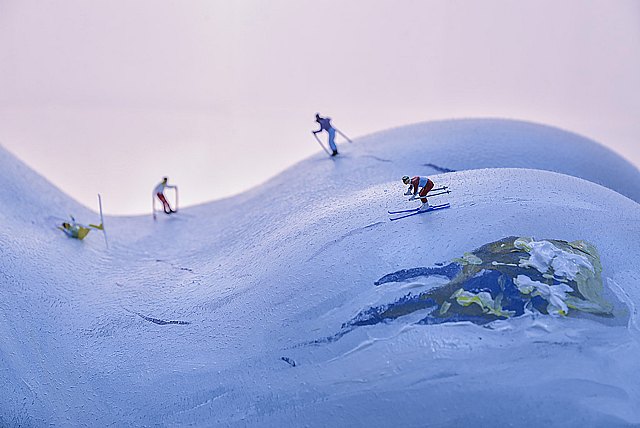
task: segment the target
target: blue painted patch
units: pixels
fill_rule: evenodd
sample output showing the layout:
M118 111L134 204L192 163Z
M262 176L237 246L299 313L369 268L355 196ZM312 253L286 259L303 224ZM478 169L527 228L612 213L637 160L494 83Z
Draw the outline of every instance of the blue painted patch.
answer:
M451 280L460 273L462 269L460 265L456 263L452 263L439 267L422 267L400 270L384 276L374 283L376 286L392 282L399 282L406 281L410 279L422 276L444 276Z
M322 343L335 341L356 328L390 322L407 315L420 311L426 311L427 315L417 323L427 325L466 321L481 325L494 321L524 314L525 308L547 314L548 301L541 297L521 293L513 281L520 274L526 275L533 280L550 285L558 284L559 282L543 275L535 269L520 266L520 260L529 256L526 252L514 246L516 238L512 236L482 246L472 253L479 260L478 264L465 264L461 262L453 262L445 265L439 264L433 267L419 267L399 270L383 276L373 283L377 286L426 278L433 276L443 277L449 280L447 284L416 294L411 292L392 302L364 309L348 322L343 323L339 332L333 336L313 342ZM591 252L580 250L583 246L589 245L580 241L574 246L565 241L551 240L554 244L570 252L577 248L592 260L594 265L599 265L599 258L593 246ZM458 303L459 293L463 291L476 295L484 292L490 295L490 300L480 301L462 300ZM567 294L576 299L585 299L574 280L567 283L573 290ZM611 316L603 308L601 316ZM597 272L597 280L601 283L600 274Z

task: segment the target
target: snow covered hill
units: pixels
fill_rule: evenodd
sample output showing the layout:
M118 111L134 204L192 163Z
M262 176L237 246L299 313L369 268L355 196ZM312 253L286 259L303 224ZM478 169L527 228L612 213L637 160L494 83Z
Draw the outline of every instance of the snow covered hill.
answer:
M95 230L83 242L67 238L54 227L69 212L85 223L97 220L97 215L75 203L0 149L0 201L0 391L0 426L26 425L261 426L476 426L501 425L626 426L640 423L640 350L637 306L640 301L640 205L619 193L638 196L637 170L593 142L580 147L585 159L567 157L581 137L544 127L506 121L460 121L418 125L363 138L341 148L344 156L331 160L319 154L292 167L264 185L236 197L185 209L154 222L149 217L107 217L110 249ZM453 192L430 199L450 203L451 208L391 222L387 210L415 206L402 198L403 187L398 178L404 174L427 174ZM536 169L479 169L435 174L436 170L480 168L489 157L497 162L491 166L522 166L571 173L589 180ZM473 157L462 149L472 135L484 144L486 152ZM512 165L500 149L509 140ZM533 153L534 146L548 155L521 157ZM631 183L615 181L627 173Z
M400 169L409 167L413 170L422 170L428 173L445 172L484 168L498 168L511 167L540 169L562 173L585 179L612 189L640 203L640 170L615 153L590 139L556 128L527 122L499 119L470 119L427 122L376 133L361 139L364 153L379 159L391 160L397 167L388 179L396 179Z

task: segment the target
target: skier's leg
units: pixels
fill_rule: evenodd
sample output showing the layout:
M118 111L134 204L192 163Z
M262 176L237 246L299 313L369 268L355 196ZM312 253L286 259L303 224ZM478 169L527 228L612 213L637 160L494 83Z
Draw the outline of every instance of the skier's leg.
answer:
M333 154L334 155L338 154L337 147L335 143L335 131L332 127L327 131L329 135L328 142Z
M427 203L427 199L426 197L428 192L433 189L434 185L433 181L429 179L427 183L421 190L419 194L421 196L421 200L423 203Z
M171 207L170 207L169 203L166 199L163 193L157 193L157 195L160 200L163 204L163 209L166 214L170 214L172 211Z
M163 208L165 213L168 214L172 213L172 209L169 203L163 195Z

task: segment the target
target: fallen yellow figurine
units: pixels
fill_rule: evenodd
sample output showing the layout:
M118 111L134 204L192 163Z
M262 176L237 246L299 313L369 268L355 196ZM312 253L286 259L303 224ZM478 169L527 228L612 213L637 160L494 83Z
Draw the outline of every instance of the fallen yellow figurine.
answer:
M85 238L92 229L104 230L103 224L98 225L90 224L87 226L75 222L75 218L71 217L72 223L67 222L63 222L58 228L64 232L67 236L81 240Z
M109 247L105 228L104 227L104 221L102 211L102 200L100 194L98 194L99 210L101 223L99 225L91 224L87 226L76 222L74 217L70 216L72 222L63 222L61 226L57 227L62 231L68 236L76 239L83 240L93 228L102 231L104 236L106 246Z

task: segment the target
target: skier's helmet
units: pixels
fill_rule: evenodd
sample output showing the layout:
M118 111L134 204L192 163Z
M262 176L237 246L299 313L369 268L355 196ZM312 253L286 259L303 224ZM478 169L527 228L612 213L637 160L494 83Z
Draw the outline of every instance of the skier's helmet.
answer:
M404 184L409 184L410 182L410 177L406 175L402 177L402 180Z
M166 183L168 181L168 177L164 176L162 181Z
M320 117L319 113L316 113L315 115L316 121L319 121Z

